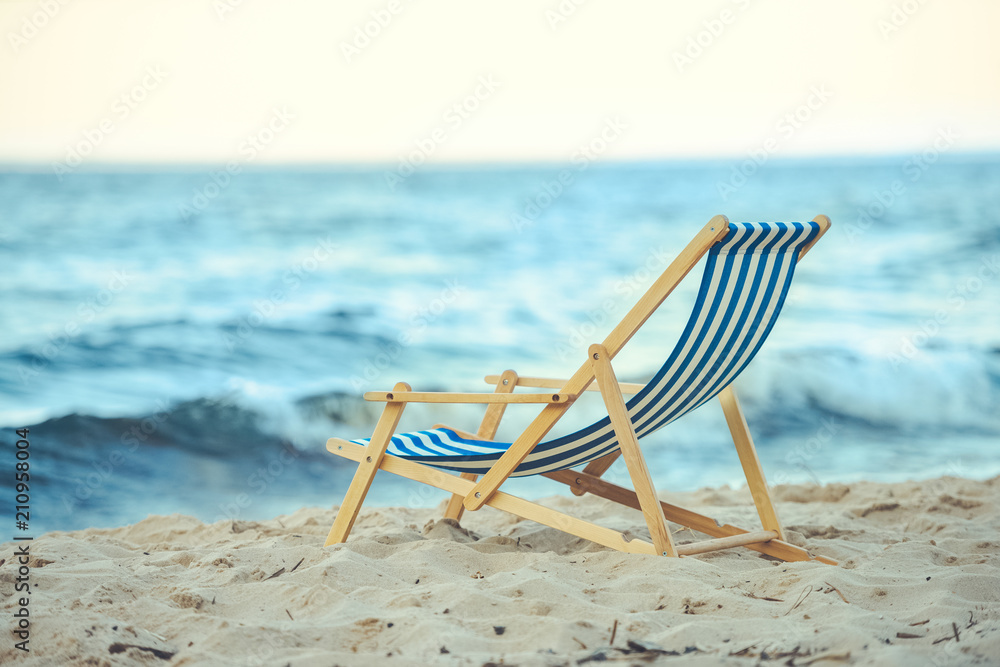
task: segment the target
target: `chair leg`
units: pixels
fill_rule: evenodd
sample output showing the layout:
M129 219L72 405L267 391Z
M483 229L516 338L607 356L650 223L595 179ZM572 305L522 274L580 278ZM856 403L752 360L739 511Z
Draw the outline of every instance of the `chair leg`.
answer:
M622 552L649 555L658 555L652 543L638 538L633 538L619 531L603 527L503 492L499 491L491 496L486 505L557 530ZM465 497L473 490L475 484L458 476L418 463L386 454L380 469L385 472L402 476ZM327 450L334 454L356 461L363 460L366 448L332 437L327 443Z
M386 449L400 419L405 403L388 401L378 422L368 445L365 449L366 455L364 460L360 462L326 540L324 546L345 542L351 530L375 475L385 454ZM394 391L411 391L410 385L401 382L394 385Z
M590 356L596 379L606 406L639 501L641 509L649 529L656 552L662 555L676 557L678 554L669 531L661 504L657 497L651 477L642 455L632 423L628 415L623 396L611 365L607 349L602 345L592 345L589 349Z
M498 403L489 405L477 432L477 437L490 441L494 438L507 405ZM501 374L495 389L495 393L512 393L517 384L518 374L512 370L506 370ZM459 521L464 512L463 496L457 495L452 495L445 510L444 517ZM462 473L461 478L475 482L479 476L473 473Z
M459 522L464 512L463 497L452 494L449 500L443 516ZM461 473L460 478L475 482L478 478L478 475L474 473Z
M785 541L785 535L772 501L762 468L753 443L745 417L735 392L731 385L720 392L719 397L743 470L764 530L776 531L779 540Z

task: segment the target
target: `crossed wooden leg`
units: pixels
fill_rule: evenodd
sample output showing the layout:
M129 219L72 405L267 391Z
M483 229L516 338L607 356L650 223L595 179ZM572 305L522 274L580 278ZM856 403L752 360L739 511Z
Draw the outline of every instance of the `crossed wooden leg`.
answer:
M787 561L810 560L836 565L836 561L809 552L785 541L744 416L735 394L730 387L720 393L720 400L764 530L752 532L730 525L721 525L715 519L658 500L606 349L599 344L590 348L591 363L621 449L593 462L580 472L566 470L544 473L546 477L568 485L577 496L589 493L641 511L649 529L652 543L629 537L619 531L602 527L499 491L488 500L488 505L620 551L665 556L684 556L741 546ZM333 453L357 461L359 465L325 544L344 542L349 534L375 474L380 469L437 487L452 494L445 516L458 520L464 510L462 501L474 487L476 476L471 474L455 475L386 454L386 448L399 422L405 403L388 401L368 445L364 447L337 439L328 440L327 449ZM624 456L635 491L605 481L600 477L619 455ZM476 436L460 432L463 436L493 439L503 413L503 404L490 404ZM675 546L669 530L667 520L703 533L713 538L698 543ZM517 374L507 370L497 383L496 392L511 392L517 382ZM393 391L409 391L409 385L398 383Z

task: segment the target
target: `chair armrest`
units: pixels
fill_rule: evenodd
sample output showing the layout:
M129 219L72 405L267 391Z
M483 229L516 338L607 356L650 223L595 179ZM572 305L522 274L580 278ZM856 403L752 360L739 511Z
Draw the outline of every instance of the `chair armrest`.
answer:
M501 403L505 404L522 403L556 403L560 404L569 403L576 399L576 395L564 393L527 393L523 394L491 393L432 392L392 391L390 392L368 392L363 395L366 401L387 402L454 403L471 403L480 404Z
M515 385L536 388L554 388L559 389L565 386L568 380L547 378L527 377L521 377L519 376ZM624 394L636 394L646 385L638 383L619 382L620 391ZM500 379L500 375L486 375L485 382L495 385ZM595 382L590 384L585 391L600 391Z

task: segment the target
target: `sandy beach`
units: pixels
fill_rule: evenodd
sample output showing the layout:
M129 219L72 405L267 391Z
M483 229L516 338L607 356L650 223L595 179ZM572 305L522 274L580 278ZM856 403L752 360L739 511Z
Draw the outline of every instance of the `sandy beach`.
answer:
M777 487L776 499L791 540L841 562L837 567L814 563L780 563L741 549L689 558L667 559L622 554L489 509L464 517L462 526L441 519L437 509L365 508L347 545L322 548L335 509L308 508L270 520L206 524L187 516L153 516L130 527L49 533L31 542L30 654L15 649L9 635L0 651L0 663L31 665L475 665L561 665L608 661L621 664L671 663L680 656L691 665L934 665L996 664L1000 659L1000 515L1000 477L985 482L943 478L898 484L863 483ZM725 488L662 496L739 525L753 525L748 491ZM568 510L573 503L586 518L641 534L644 530L640 514L589 497L545 499L543 503ZM8 626L18 601L10 596L17 573L14 543L5 543L0 562ZM698 537L680 532L678 543Z

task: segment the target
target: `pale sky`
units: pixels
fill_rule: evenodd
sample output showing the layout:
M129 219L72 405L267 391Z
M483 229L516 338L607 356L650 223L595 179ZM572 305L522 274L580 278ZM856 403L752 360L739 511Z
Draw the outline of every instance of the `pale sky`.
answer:
M422 150L428 162L566 160L604 134L604 159L648 159L699 156L740 156L765 149L775 156L916 151L931 147L938 131L947 128L958 135L957 150L1000 150L1000 3L995 0L844 0L836 1L718 0L710 3L590 0L477 2L469 0L367 0L363 2L232 0L0 0L0 162L51 162L65 159L74 147L91 163L138 162L396 162L399 156ZM373 36L357 40L366 25Z

